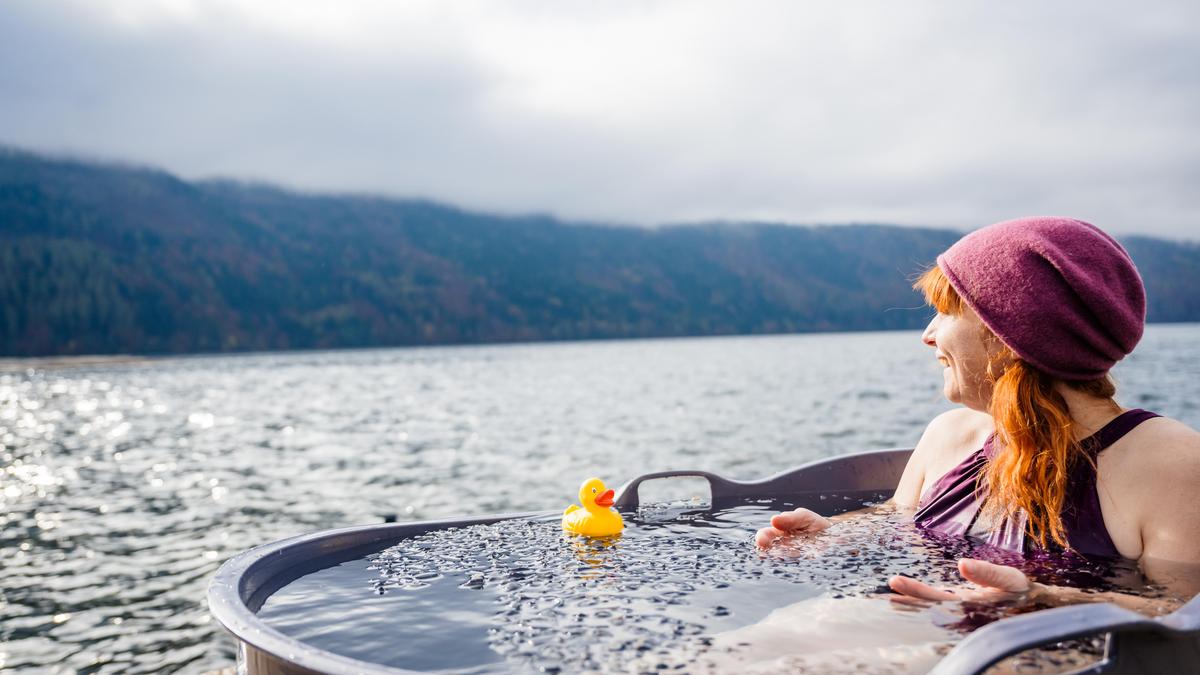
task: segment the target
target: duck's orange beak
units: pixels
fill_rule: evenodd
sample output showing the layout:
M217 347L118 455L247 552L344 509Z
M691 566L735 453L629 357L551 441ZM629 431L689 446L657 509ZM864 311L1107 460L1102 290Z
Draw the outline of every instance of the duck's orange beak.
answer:
M595 504L602 507L611 507L614 502L614 490L609 489L596 497Z

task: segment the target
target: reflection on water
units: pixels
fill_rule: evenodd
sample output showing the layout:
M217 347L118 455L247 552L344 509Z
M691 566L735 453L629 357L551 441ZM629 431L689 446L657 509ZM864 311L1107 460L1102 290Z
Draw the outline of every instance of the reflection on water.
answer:
M223 560L257 544L316 529L374 522L564 507L584 476L601 475L613 485L645 471L700 468L740 478L757 478L814 458L865 448L914 445L925 422L943 409L937 365L913 332L249 355L49 367L41 362L0 376L0 668L158 672L222 667L233 661L233 646L209 620L203 601L207 580ZM1196 325L1151 326L1140 350L1117 370L1124 404L1147 407L1200 427L1200 348Z

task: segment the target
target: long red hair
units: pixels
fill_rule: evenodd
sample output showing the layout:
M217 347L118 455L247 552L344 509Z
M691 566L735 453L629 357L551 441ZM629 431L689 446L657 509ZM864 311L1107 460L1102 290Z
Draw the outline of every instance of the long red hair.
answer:
M1022 360L985 327L981 339L995 342L997 348L987 368L987 376L994 386L988 411L994 419L996 431L993 441L998 451L988 463L980 479L980 487L988 495L983 514L993 525L1024 512L1027 516L1026 533L1044 549L1052 542L1065 549L1068 544L1061 516L1066 497L1070 471L1077 461L1090 461L1075 436L1074 422L1065 399L1055 388L1059 381ZM940 268L933 266L918 278L913 287L923 292L928 303L940 313L958 315L965 311L966 305ZM1069 387L1097 397L1110 398L1116 393L1113 381L1106 375L1099 379L1081 382L1064 381Z

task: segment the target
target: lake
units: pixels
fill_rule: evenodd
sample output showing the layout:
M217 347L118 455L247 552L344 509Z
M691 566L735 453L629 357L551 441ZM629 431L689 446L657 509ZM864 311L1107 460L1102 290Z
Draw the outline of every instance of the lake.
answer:
M293 534L349 525L509 511L560 509L572 501L581 479L596 474L614 486L643 472L684 468L704 469L742 479L757 478L818 458L855 450L914 445L928 420L951 406L940 398L941 368L914 331L203 356L108 363L10 362L0 377L0 668L44 671L197 672L231 665L234 645L208 617L204 599L208 579L223 561L248 548ZM1200 428L1200 324L1151 325L1137 352L1117 367L1118 400L1127 407L1145 407Z

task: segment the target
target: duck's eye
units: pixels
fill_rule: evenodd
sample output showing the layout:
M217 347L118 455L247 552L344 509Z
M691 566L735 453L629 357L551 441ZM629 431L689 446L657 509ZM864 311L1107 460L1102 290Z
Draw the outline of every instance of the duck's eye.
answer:
M596 493L598 489L594 488L592 490L593 493Z

